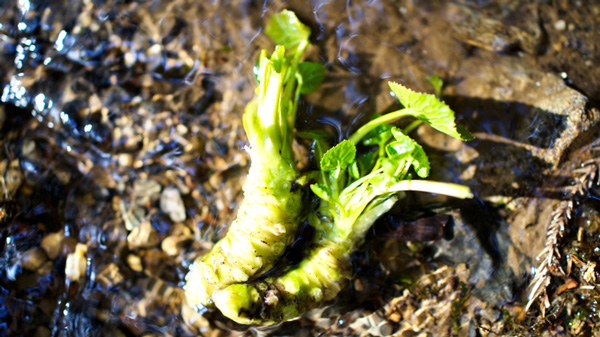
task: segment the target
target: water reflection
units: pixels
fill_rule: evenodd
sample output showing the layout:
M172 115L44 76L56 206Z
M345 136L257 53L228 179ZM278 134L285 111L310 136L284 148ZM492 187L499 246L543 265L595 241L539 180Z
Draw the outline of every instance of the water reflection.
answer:
M22 72L11 78L9 83L4 86L2 94L0 101L7 103L11 103L18 107L26 107L29 102L28 97L26 94L26 89L23 84L19 78L26 76Z

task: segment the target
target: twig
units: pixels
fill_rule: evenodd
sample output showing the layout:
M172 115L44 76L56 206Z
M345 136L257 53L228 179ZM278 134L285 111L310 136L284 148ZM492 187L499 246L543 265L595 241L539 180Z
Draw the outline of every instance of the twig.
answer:
M559 203L558 207L553 213L546 231L546 244L544 248L537 258L541 260L536 270L535 276L531 282L528 299L525 311L528 311L532 304L540 297L543 304L542 310L543 314L550 305L547 293L547 289L550 284L552 275L557 276L567 276L561 266L560 261L561 255L559 246L569 222L572 218L574 210L580 203L588 197L591 190L598 185L598 180L600 172L600 158L596 158L582 163L580 168L573 171L577 175L573 184L562 189L567 198ZM570 273L570 267L567 272Z

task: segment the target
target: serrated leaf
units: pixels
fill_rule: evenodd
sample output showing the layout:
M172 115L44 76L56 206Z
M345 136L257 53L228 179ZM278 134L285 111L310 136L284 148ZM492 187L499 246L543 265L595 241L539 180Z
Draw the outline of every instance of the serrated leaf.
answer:
M466 140L472 140L476 138L465 128L462 125L458 124L457 123L456 128L458 132L461 136L462 138L459 139Z
M389 82L390 89L404 106L409 109L409 114L416 118L424 121L439 131L456 138L467 141L475 138L464 128L456 126L454 113L447 104L437 99L434 95L423 93L419 93L411 90L395 82Z
M310 34L310 30L306 25L302 24L293 11L283 10L282 12L274 14L270 19L266 27L265 32L276 44L283 45L288 51L294 51L302 41L308 40Z
M400 150L404 148L413 148L409 153L402 153L402 155L410 156L413 159L412 164L415 171L419 177L424 178L429 175L430 165L428 158L423 149L418 143L405 134L398 128L394 127L391 131L392 134L396 140L397 145L393 150ZM386 151L388 150L386 147Z
M353 143L347 140L343 140L343 141L327 151L323 156L320 163L321 169L324 171L330 171L334 170L338 168L344 169L354 161L356 154L356 149Z
M302 84L299 91L303 94L308 94L313 92L320 86L323 81L325 77L325 67L321 64L310 62L301 62L298 67L298 71L302 79Z

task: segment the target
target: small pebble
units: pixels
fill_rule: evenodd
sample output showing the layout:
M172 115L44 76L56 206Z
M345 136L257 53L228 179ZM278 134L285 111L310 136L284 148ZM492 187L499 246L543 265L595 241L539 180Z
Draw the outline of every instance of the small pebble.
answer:
M562 20L557 20L554 24L554 28L558 31L562 31L566 29L566 23L565 21L561 19Z
M141 259L138 255L130 254L127 257L127 262L130 268L133 270L137 272L141 272L143 270L142 261Z
M156 233L154 229L148 221L143 221L140 225L133 228L127 238L128 246L130 249L143 248L151 247L157 244L158 240Z
M88 100L90 112L93 113L100 111L100 110L103 106L103 103L101 102L99 97L95 94L94 94L90 96Z
M26 251L21 257L21 266L25 269L31 271L35 271L42 266L42 264L47 261L47 257L43 250L37 247L35 247Z
M136 58L135 54L131 52L127 52L124 56L124 63L127 67L131 67L135 64L136 60Z
M176 126L176 130L180 135L184 135L188 132L188 128L185 125L181 124L179 124Z
M182 244L185 239L186 241L186 238L181 236L169 236L162 241L161 246L162 249L167 255L172 256L177 256L182 249Z
M108 287L112 287L121 283L124 279L124 278L120 271L118 267L115 263L110 263L110 264L102 266L101 270L97 274L97 280L101 282Z
M122 153L118 155L118 162L120 166L124 167L128 167L132 165L133 159L131 154L127 153Z
M384 322L378 326L379 332L382 336L390 336L393 332L393 328L392 324L388 323L389 322Z
M178 189L174 187L166 187L163 191L160 198L160 207L161 211L169 216L174 223L184 222L186 218L186 212L184 204Z
M204 329L208 328L210 324L209 324L208 320L186 303L181 306L181 315L184 321L189 325L198 329Z
M65 270L66 281L71 282L77 282L85 275L87 262L86 259L87 245L78 243L75 248L75 251L67 256Z
M64 238L64 231L58 231L60 232L52 233L47 235L42 239L40 244L42 248L50 259L56 259L60 253L61 249L62 242Z
M148 49L146 54L149 56L157 56L161 54L162 48L160 44L156 43L149 48Z

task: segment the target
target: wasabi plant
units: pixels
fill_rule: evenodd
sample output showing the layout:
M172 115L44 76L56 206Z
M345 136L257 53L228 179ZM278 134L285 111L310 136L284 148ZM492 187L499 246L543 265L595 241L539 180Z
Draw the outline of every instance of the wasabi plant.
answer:
M315 183L310 186L311 191L321 199L317 210L309 215L309 222L316 230L312 248L307 257L296 267L281 274L250 282L232 284L214 292L212 298L217 308L227 317L241 324L269 325L295 318L335 297L351 277L350 255L358 246L373 223L393 206L398 199L397 193L403 191L421 191L448 195L459 198L468 198L473 196L467 187L453 184L412 179L411 168L420 179L429 176L430 165L423 148L412 139L402 129L386 124L403 116L411 116L450 136L463 140L473 139L470 133L455 124L454 114L448 106L432 95L414 92L396 83L388 83L391 90L405 108L378 117L358 129L352 136L326 151L327 146L323 140L317 139L314 144L315 156L320 160L320 169ZM364 145L373 149L358 154L357 145Z
M303 190L297 181L299 177L292 148L295 122L299 96L314 91L324 78L324 66L315 63L301 62L305 50L309 45L310 30L298 20L293 12L284 11L272 16L265 31L278 45L270 56L264 49L260 54L256 70L256 78L259 84L255 99L247 105L243 119L249 145L247 149L251 159L251 166L243 188L244 198L239 207L237 216L224 237L206 254L200 257L193 263L187 276L185 290L188 301L194 306L210 305L212 293L231 284L245 282L268 271L290 243L301 220Z
M437 130L462 140L472 139L470 133L456 125L453 111L434 96L415 92L395 83L389 83L392 92L405 108L375 118L361 127L349 138L330 148L323 138L315 137L313 149L320 170L301 175L296 166L292 147L299 94L314 92L324 78L324 67L318 64L300 61L308 43L310 32L290 10L273 15L265 31L277 44L273 53L261 52L256 69L258 85L256 98L247 105L243 118L245 130L248 138L251 166L243 188L244 198L226 236L215 244L211 251L200 257L193 263L187 276L185 289L188 302L196 307L215 305L224 315L241 324L269 325L298 317L308 310L334 298L350 279L351 271L350 255L359 245L371 225L398 201L397 193L404 191L423 191L463 198L472 197L468 188L459 185L421 180L429 175L430 165L423 148L407 135L421 123L427 123ZM304 213L309 213L308 221L316 230L310 251L299 265L268 276L262 276L274 267L296 233ZM303 199L304 187L299 181L314 181L308 192L319 198L318 207L310 212ZM416 121L403 130L387 123L406 116L416 117ZM414 180L412 171L420 178Z

